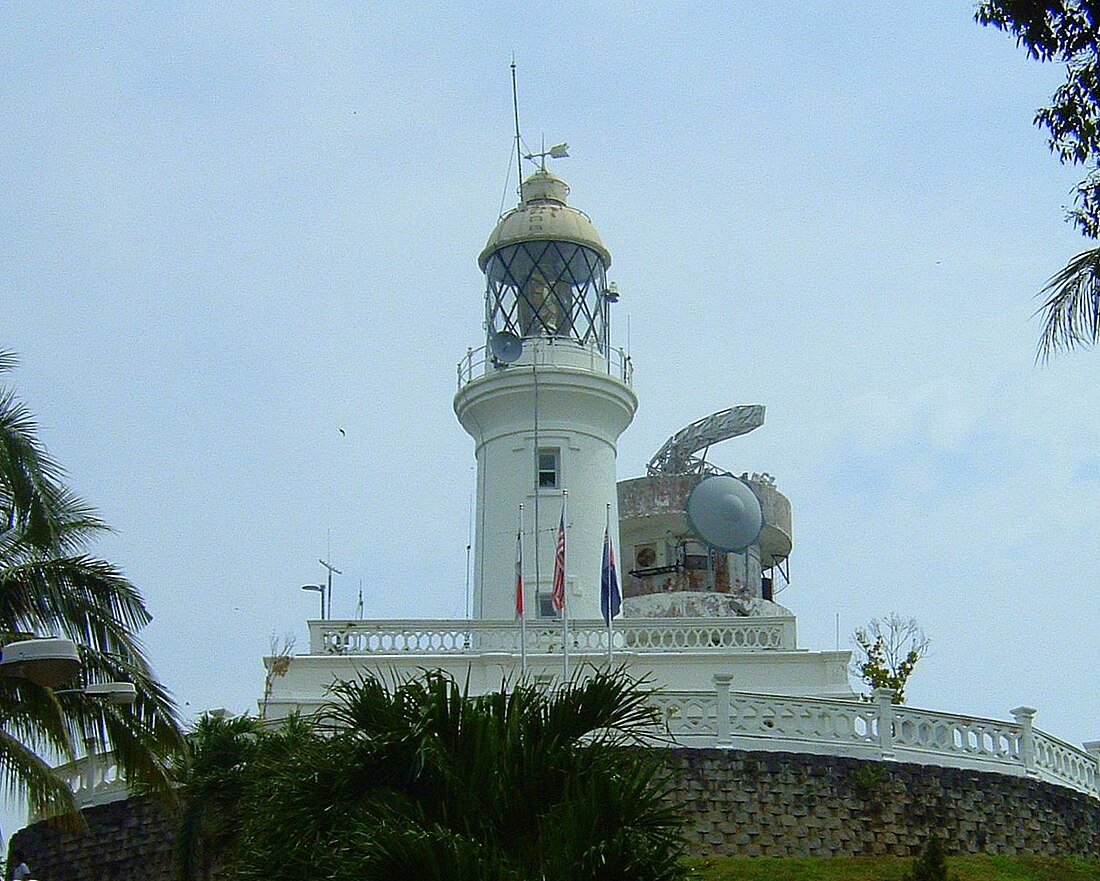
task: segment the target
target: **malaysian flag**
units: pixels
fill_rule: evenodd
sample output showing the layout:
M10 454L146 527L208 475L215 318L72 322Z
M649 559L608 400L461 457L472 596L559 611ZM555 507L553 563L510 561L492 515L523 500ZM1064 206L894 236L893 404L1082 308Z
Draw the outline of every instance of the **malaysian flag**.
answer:
M563 503L557 540L551 596L552 606L556 611L561 612L565 605L565 582L566 548L565 507Z
M517 530L517 537L515 575L515 609L517 618L522 618L524 614L524 599L522 545L522 530Z

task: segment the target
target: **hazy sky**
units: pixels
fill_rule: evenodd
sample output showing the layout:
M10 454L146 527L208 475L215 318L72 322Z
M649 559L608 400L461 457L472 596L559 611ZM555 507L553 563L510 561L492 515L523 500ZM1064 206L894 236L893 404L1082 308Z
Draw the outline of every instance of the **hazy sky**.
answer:
M801 645L826 650L870 618L895 611L918 618L934 643L909 688L912 705L1004 718L1021 702L1039 708L1036 725L1071 742L1100 738L1097 574L1100 567L1100 353L1083 352L1035 366L1035 290L1085 244L1061 218L1079 171L1059 168L1031 116L1060 80L1060 70L1030 62L1006 35L973 24L971 3L799 3L758 4L244 4L4 4L0 9L0 179L0 346L20 353L21 367L7 379L41 420L41 438L116 531L95 548L138 583L156 619L144 634L152 661L189 718L207 708L254 709L272 634L296 633L302 651L317 597L298 588L323 576L317 560L328 552L345 574L335 582L335 615L352 616L361 579L368 617L461 617L474 450L451 410L457 360L482 341L483 280L475 261L502 207L515 202L509 60L517 57L523 133L529 145L569 141L573 157L555 165L609 247L621 296L612 335L634 355L640 411L619 445L619 477L635 477L667 437L692 420L737 403L765 403L766 426L711 451L711 460L735 471L770 471L794 504L793 584L777 598L797 613Z

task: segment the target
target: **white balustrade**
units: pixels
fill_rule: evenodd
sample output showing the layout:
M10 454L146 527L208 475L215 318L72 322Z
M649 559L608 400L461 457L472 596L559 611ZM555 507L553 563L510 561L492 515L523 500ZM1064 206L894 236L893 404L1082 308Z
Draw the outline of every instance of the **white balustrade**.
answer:
M1031 727L1032 709L1015 713L1019 721L1009 722L943 713L889 704L889 693L879 694L874 702L736 692L729 689L731 674L717 674L714 692L658 692L651 698L660 715L656 741L691 748L736 748L766 751L801 752L972 769L1019 776L1030 776L1100 798L1100 742L1089 743L1084 751ZM515 628L502 626L481 629L457 628L447 631L431 626L380 631L351 630L352 640L338 643L375 651L403 650L425 652L425 645L435 645L442 651L478 637L483 641L495 639L508 652L513 644L504 637ZM90 756L54 769L73 791L79 808L126 798L127 789L117 764L109 753ZM533 645L551 646L561 631L548 628L529 636ZM582 630L577 637L585 644L592 644L596 632ZM342 622L312 622L315 626ZM618 636L630 637L626 628Z
M1040 778L1061 783L1075 789L1092 794L1100 793L1100 779L1096 757L1052 736L1035 731L1036 765Z
M112 753L106 752L91 755L56 767L54 771L69 787L73 793L75 805L80 809L124 799L128 796L128 788L121 771ZM33 814L29 817L29 822L36 822L46 817Z
M1007 764L1026 770L1021 749L1021 731L1020 724L946 714L900 706L894 708L894 743L900 754L906 752L932 755L936 757L951 756L961 759L976 760L981 764Z
M327 620L310 622L310 654L393 655L458 655L474 653L520 653L521 628L518 622L504 621L405 620ZM715 652L795 649L795 624L792 616L718 619L627 619L616 623L612 632L614 649L638 653ZM561 620L530 620L526 627L526 651L531 654L561 654L564 634ZM608 629L602 620L569 621L570 652L607 652Z
M725 747L838 755L870 759L904 761L1034 777L1100 798L1100 741L1090 753L1031 727L1032 710L1016 716L1020 721L1009 722L957 715L889 704L889 693L876 702L761 694L730 691L728 674L717 675L715 694L660 692L655 699L672 739L688 747ZM719 705L719 696L728 701L728 709Z

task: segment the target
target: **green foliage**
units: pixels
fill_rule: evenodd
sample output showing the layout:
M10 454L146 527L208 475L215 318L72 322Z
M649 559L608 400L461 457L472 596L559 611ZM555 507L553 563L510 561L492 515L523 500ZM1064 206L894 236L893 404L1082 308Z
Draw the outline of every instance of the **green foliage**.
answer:
M624 672L591 673L550 694L524 681L492 694L474 697L443 672L428 672L389 687L371 676L333 686L330 703L314 719L292 719L280 729L227 732L211 723L196 732L194 750L182 778L187 845L196 853L182 854L180 881L194 881L206 867L220 860L226 877L241 881L315 876L341 881L401 878L504 881L631 878L640 881L672 881L680 876L680 816L664 799L659 754L643 745L658 720L643 691Z
M946 859L941 842L937 836L933 834L929 838L922 855L915 862L912 868L906 877L906 881L952 881L956 877L948 875Z
M1084 165L1087 174L1075 189L1075 206L1068 211L1068 218L1088 239L1100 238L1100 53L1096 50L1100 36L1100 8L1091 0L982 0L975 14L978 22L1011 33L1033 59L1065 64L1065 80L1052 95L1051 104L1036 111L1035 123L1047 131L1049 147L1063 164ZM1065 268L1051 278L1043 290L1045 300L1040 310L1046 315L1038 352L1044 360L1057 350L1084 343L1095 344L1100 338L1100 248L1079 253Z
M180 824L176 838L177 876L184 881L212 878L217 861L227 845L238 833L238 807L244 795L246 780L264 730L256 719L245 717L229 717L207 714L198 720L185 748L171 763L169 770L181 802Z
M895 613L884 619L872 619L865 627L857 628L852 637L858 651L852 661L852 673L866 684L869 689L888 688L894 690L893 703L904 704L907 684L917 664L928 651L929 641L914 618L904 619ZM872 694L866 693L863 698L870 701Z
M63 471L39 443L34 419L11 391L0 389L0 643L37 636L64 636L77 644L82 664L81 678L73 687L109 681L131 681L137 688L137 702L132 706L113 706L77 691L55 692L16 678L0 678L0 782L8 794L27 797L33 809L48 813L72 810L72 796L50 771L40 754L70 756L88 742L113 750L127 778L167 795L165 762L183 744L172 699L152 674L136 633L151 620L138 590L114 567L85 553L89 541L107 528L92 510L65 485ZM11 354L0 350L0 373L16 363Z
M1076 189L1077 207L1068 212L1071 220L1088 238L1100 237L1100 173L1095 164L1100 151L1100 105L1096 102L1100 83L1100 61L1096 49L1100 31L1100 11L1091 0L986 0L979 5L975 15L980 24L993 26L1012 34L1031 57L1043 62L1060 62L1066 65L1066 79L1053 94L1050 105L1037 110L1034 122L1047 131L1050 149L1065 163L1089 166L1088 174Z
M851 773L852 783L863 799L868 802L876 801L880 795L880 790L887 774L884 768L874 764L866 763L854 769Z

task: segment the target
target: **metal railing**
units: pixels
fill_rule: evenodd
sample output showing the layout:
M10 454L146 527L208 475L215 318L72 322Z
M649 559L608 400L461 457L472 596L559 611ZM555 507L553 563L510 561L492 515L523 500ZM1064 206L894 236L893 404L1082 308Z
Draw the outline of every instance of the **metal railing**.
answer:
M615 377L628 386L633 386L633 363L631 358L621 347L604 353L594 344L583 345L569 339L543 338L526 338L523 342L523 356L511 364L504 364L493 357L487 346L468 349L466 355L457 365L458 390L473 380L498 370L521 370L536 367L560 367L586 370Z

